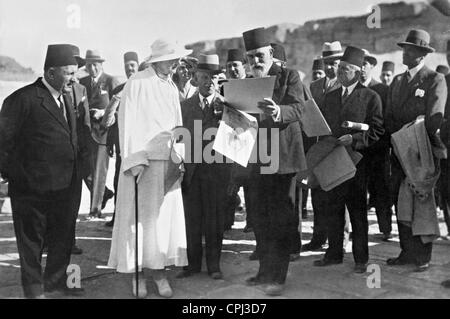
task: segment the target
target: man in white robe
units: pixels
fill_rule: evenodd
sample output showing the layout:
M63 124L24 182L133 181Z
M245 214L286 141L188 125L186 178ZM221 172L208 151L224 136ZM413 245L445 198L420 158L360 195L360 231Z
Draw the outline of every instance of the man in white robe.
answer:
M148 60L150 67L132 77L125 86L119 112L119 137L122 154L122 163L120 171L116 212L116 221L114 225L112 243L108 265L115 268L118 272L131 273L135 271L136 233L135 202L135 186L137 182L138 196L138 254L138 270L151 269L159 294L164 297L171 297L173 293L164 273L164 268L171 265L180 266L187 266L185 221L181 189L181 159L184 151L174 140L171 133L174 128L183 125L177 87L170 78L170 68L181 57L191 53L163 39L155 41L152 46L152 54ZM145 297L147 293L143 276L140 276L138 297ZM171 158L178 159L178 165ZM137 283L133 279L133 286Z

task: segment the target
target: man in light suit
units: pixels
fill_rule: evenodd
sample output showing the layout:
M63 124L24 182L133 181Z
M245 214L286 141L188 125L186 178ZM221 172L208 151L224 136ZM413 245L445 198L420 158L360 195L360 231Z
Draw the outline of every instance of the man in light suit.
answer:
M70 262L71 249L74 241L76 216L75 208L81 187L81 161L80 157L83 141L79 139L76 114L68 92L72 87L80 58L74 56L74 52L79 52L75 46L67 44L48 45L44 68L44 77L31 84L16 91L5 99L0 114L0 173L9 180L11 203L16 237L21 266L22 284L25 298L40 298L45 297L43 293L59 290L78 295L83 292L82 288L68 288L66 284L66 269ZM44 275L42 276L41 258L45 240L49 246Z
M212 141L202 141L203 134L207 129L218 128L223 108L223 98L217 93L218 81L218 76L221 72L218 55L200 55L195 79L198 84L198 92L188 99L181 103L181 107L183 119L183 126L189 130L191 138L190 144L191 148L190 160L185 163L185 173L182 186L185 211L188 265L177 277L186 277L200 272L202 263L202 235L205 235L205 250L207 270L210 277L216 280L223 277L220 267L220 261L227 203L227 187L230 173L229 164L225 163L225 159L221 156L222 162L214 161L210 163L204 156L204 150ZM196 155L194 145L198 143L202 144L200 164L195 162ZM200 135L195 133L201 124Z
M342 48L339 41L335 41L331 43L326 41L323 45L322 57L325 67L326 76L311 83L310 85L310 89L312 96L320 109L323 106L324 100L326 94L340 88L341 85L337 79L337 71L340 60L342 56ZM310 242L302 246L302 251L312 251L321 249L327 239L325 219L327 212L324 206L324 203L317 200L316 195L316 189L311 189L311 196L314 215L313 228L313 234Z
M102 210L106 204L107 200L113 197L114 193L106 187L106 180L109 163L109 158L106 145L107 133L101 129L100 124L106 108L113 95L113 91L119 84L117 79L103 72L103 64L104 60L98 51L94 50L87 50L86 55L86 66L89 76L80 79L80 83L86 87L87 91L91 120L91 137L89 140L92 161L91 166L91 180L86 183L91 192L91 203L90 212L88 218L100 218Z
M258 204L255 210L254 227L258 247L259 269L257 275L247 279L246 284L251 285L263 285L264 292L268 295L273 296L283 294L289 263L292 236L290 231L295 217L295 197L296 173L306 168L306 164L300 123L301 109L304 105L303 86L297 71L286 68L282 68L274 63L273 56L273 50L268 39L267 31L263 27L243 32L244 41L248 60L254 77L276 76L273 95L259 102L258 106L263 113L256 115L259 124L258 141L257 147L260 155L262 150L271 156L268 161L262 157L258 157L258 163L252 173L252 184L258 188ZM265 130L268 135L261 135Z
M387 241L391 238L392 224L392 204L389 189L389 147L390 143L388 139L388 135L384 134L378 141L367 150L368 156L371 159L367 162L368 167L367 171L368 175L368 191L370 195L369 207L375 207L379 230L383 235L382 240ZM380 97L382 102L383 114L385 110L388 88L388 86L376 81L372 76L372 70L377 64L377 59L366 50L363 49L365 53L364 62L361 71L360 82L365 86L375 91Z
M385 120L387 133L392 134L398 131L406 124L414 121L419 116L425 116L425 126L432 145L438 146L439 140L436 134L442 123L447 95L447 88L444 76L430 69L424 65L424 59L427 54L435 51L429 44L431 38L425 30L411 30L408 34L406 41L397 44L403 49L403 63L409 68L405 72L396 76L389 88L387 100ZM399 257L387 259L387 265L394 265L415 264L418 272L427 270L431 259L432 249L432 242L423 243L421 236L413 236L411 225L398 223L401 251ZM392 153L391 161L393 202L397 207L398 194L401 182L406 177L396 156Z
M344 236L345 212L347 206L353 233L352 249L355 262L354 272L359 273L364 273L369 259L368 248L367 186L366 181L366 167L368 158L365 152L367 148L374 144L384 132L383 123L381 100L378 94L362 85L359 81L360 74L364 59L364 51L350 45L345 51L339 65L338 76L341 88L326 94L322 108L322 112L331 129L333 137L337 138L338 145L343 145L361 153L363 157L356 166L356 173L354 177L328 191L317 188L316 199L324 204L324 208L327 212L326 221L329 246L323 259L314 261L314 265L320 267L343 263L343 252L342 248ZM363 133L355 130L341 127L344 120L359 123L365 123L369 125L368 131Z

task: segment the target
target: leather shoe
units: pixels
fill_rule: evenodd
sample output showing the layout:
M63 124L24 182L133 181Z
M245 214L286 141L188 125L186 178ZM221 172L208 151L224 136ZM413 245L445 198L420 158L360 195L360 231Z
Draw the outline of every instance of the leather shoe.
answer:
M273 283L269 283L271 284L267 284L263 289L266 295L271 296L281 296L284 290L284 286L283 284Z
M141 277L138 280L139 285L137 290L139 300L140 299L145 298L147 295L148 294L146 286L146 279ZM135 298L136 296L136 278L133 278L132 281L132 293Z
M98 219L102 218L102 214L101 211L97 210L93 210L95 211L90 212L88 216L86 218L87 220Z
M101 208L104 209L106 206L108 200L114 197L114 192L110 190L107 188L105 191L102 202Z
M265 283L257 276L252 276L254 277L250 277L245 280L245 284L248 286L252 286L261 285Z
M219 271L220 272L213 272L209 274L210 277L215 280L218 280L223 278L223 274Z
M367 270L367 265L364 263L356 263L354 268L354 272L356 273L360 273L361 274L366 272Z
M249 225L246 225L243 230L244 234L245 233L253 232L253 228L248 226Z
M290 262L292 262L298 260L300 257L300 253L291 253L289 258Z
M200 270L194 270L184 269L176 275L176 278L186 278L191 276L197 273L200 273Z
M430 266L429 263L424 263L426 264L417 265L415 269L414 268L414 272L423 272L429 269Z
M315 251L320 250L322 249L322 245L320 245L314 244L310 242L311 243L308 243L304 245L302 245L301 250L302 251Z
M107 227L113 227L114 225L114 220L112 220L105 223L106 228Z
M341 259L334 259L322 258L324 259L316 260L314 262L314 266L321 267L338 264L342 264L343 262L343 260Z
M81 255L83 252L83 250L77 246L75 245L72 246L71 254L74 255Z
M166 278L162 278L160 279L154 279L154 281L157 287L158 292L161 297L167 298L171 298L173 295L173 291L169 284L168 280Z
M388 233L384 233L382 237L382 241L388 242L392 237L393 237L391 233L390 232Z
M404 265L411 264L413 263L403 257L398 257L394 258L390 258L386 260L387 265L392 266L399 266Z
M253 260L259 260L259 257L257 252L255 251L249 256L249 260L255 261Z

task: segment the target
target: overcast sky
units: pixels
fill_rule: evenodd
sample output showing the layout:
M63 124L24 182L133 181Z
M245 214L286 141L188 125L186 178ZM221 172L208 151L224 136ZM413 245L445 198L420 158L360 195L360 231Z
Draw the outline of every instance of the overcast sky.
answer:
M170 37L178 39L183 44L204 40L238 36L248 29L262 26L266 27L279 23L292 23L301 24L310 20L339 16L352 16L367 13L371 5L381 2L396 2L398 1L356 0L194 0L189 1L179 0L40 0L0 0L0 54L12 56L24 66L31 67L37 72L41 73L47 45L51 43L72 43L79 46L83 56L87 48L99 49L107 60L104 67L107 72L118 75L123 73L122 64L122 56L124 52L131 50L137 51L141 58L148 56L151 43L158 37ZM79 8L80 12L79 26L76 13Z

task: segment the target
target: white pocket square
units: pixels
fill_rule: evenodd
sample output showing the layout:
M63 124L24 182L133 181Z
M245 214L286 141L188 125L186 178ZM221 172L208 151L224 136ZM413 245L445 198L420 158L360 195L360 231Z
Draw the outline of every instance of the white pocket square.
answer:
M421 89L417 89L415 92L415 96L424 97L425 93L425 91Z

